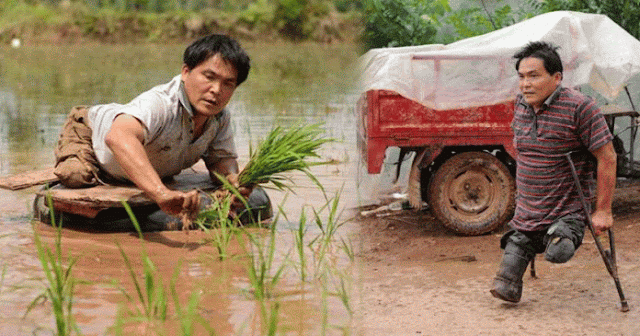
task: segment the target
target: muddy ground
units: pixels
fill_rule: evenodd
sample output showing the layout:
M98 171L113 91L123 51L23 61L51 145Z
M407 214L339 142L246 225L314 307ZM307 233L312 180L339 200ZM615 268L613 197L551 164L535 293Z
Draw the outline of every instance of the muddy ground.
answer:
M615 208L615 238L618 268L623 290L631 310L625 313L620 311L620 301L612 278L607 271L591 236L587 233L584 243L572 260L564 264L551 264L538 254L536 261L537 279L532 278L528 270L525 275L523 297L519 304L510 304L494 298L488 292L501 258L501 251L498 246L501 232L475 237L459 236L443 228L427 211L416 213L407 210L380 217L359 218L362 243L360 257L362 271L360 313L361 333L367 335L640 335L640 268L639 257L640 231L638 202L617 202Z

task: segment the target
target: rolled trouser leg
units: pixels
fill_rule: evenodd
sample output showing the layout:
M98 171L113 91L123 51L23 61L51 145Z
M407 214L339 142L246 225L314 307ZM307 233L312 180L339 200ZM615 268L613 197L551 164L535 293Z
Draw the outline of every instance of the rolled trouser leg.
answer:
M510 240L505 247L501 264L494 280L494 285L492 290L490 291L493 296L509 302L519 302L521 298L523 285L522 279L528 265L535 255L532 249L516 244Z

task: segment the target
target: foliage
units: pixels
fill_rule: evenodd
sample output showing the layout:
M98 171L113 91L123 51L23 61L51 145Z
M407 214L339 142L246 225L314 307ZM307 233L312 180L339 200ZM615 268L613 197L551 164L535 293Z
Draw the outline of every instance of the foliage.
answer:
M602 14L606 15L615 22L636 38L640 38L640 25L637 20L640 16L640 1L618 0L545 0L541 2L530 0L535 9L541 13L563 10L577 11L587 13Z
M364 10L365 18L365 31L362 36L368 48L403 46L437 43L449 43L460 39L484 34L502 28L543 13L561 10L567 10L606 15L634 36L640 39L640 25L637 18L640 17L640 1L615 0L526 0L515 9L501 0L494 1L478 0L462 2L459 8L451 8L449 0L424 1L420 0L365 0Z
M73 269L78 259L77 257L71 257L65 262L62 253L61 237L62 223L60 222L56 224L55 215L51 212L51 222L56 231L53 250L47 246L41 239L34 222L34 242L37 250L38 258L42 266L46 279L48 285L43 293L34 299L28 307L25 315L29 313L40 300L50 300L56 324L56 335L70 335L74 333L80 336L81 332L77 325L73 316L73 299L75 291L75 286L78 281L73 275ZM47 194L47 200L49 208L53 208L51 197Z
M365 11L365 31L363 35L364 41L368 48L418 45L438 43L449 43L460 39L480 35L504 27L533 16L528 10L533 7L525 5L515 11L509 4L503 4L503 0L492 1L480 0L465 2L458 8L453 8L449 0L424 1L420 0L366 0Z
M336 9L340 12L344 12L342 13L353 11L359 11L363 10L363 4L361 0L337 0L334 2Z
M457 34L456 39L461 38L466 38L484 34L492 31L512 25L524 19L532 17L531 13L514 11L508 4L498 6L492 9L486 6L483 0L480 7L472 7L460 9L452 12L446 17L446 21L453 25ZM498 4L503 1L497 1Z
M448 0L439 0L431 2L416 0L364 0L364 20L365 30L363 34L363 40L368 48L393 47L434 43L437 30L437 17L450 10Z
M84 36L116 42L114 37L125 37L128 42L132 38L141 37L158 41L164 40L168 37L187 37L200 36L217 31L225 31L231 35L256 38L258 34L270 36L278 35L287 39L298 41L313 39L317 41L330 41L344 39L338 27L345 26L344 22L356 22L358 16L340 12L336 9L335 0L244 0L240 1L220 0L29 0L13 2L0 2L0 40L6 40L15 36L25 37L26 33L37 35L48 30L71 38L80 30ZM354 11L358 8L351 6L343 7Z

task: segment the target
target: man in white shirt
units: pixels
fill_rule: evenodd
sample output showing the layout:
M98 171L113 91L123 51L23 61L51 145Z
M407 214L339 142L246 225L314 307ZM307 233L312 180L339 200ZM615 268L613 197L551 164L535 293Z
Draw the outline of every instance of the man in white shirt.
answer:
M218 181L213 172L226 176L230 182L237 183L238 166L229 113L225 109L235 90L247 77L250 67L250 59L237 41L227 36L214 34L197 40L186 49L181 73L168 83L157 86L133 99L130 103L98 105L87 108L78 106L72 110L61 134L56 151L56 174L66 187L85 187L100 184L104 179L130 181L143 191L166 213L174 216L184 213L194 213L198 210L199 198L197 191L182 192L168 189L161 179L178 174L181 170L190 167L202 157L213 181Z

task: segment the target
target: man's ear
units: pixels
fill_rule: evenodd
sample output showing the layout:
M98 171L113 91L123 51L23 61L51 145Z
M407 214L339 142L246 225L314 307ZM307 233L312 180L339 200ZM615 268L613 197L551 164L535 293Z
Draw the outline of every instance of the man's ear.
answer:
M560 84L560 82L561 82L563 78L563 74L561 72L557 72L551 77L554 77L554 80L558 83L556 84Z
M192 70L185 64L183 64L181 70L181 74L183 81L185 76Z

